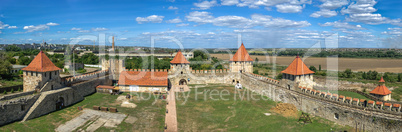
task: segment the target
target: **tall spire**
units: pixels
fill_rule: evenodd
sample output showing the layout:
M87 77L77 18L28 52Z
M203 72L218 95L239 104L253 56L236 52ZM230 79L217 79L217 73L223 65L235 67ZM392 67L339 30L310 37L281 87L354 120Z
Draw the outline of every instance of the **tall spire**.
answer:
M114 40L114 35L112 38L112 50L115 51L115 46L114 43L115 45Z

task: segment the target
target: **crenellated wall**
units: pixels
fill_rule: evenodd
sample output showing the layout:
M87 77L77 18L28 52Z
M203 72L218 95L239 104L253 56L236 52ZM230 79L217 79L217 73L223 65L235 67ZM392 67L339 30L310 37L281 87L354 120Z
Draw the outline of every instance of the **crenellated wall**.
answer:
M250 90L266 96L276 101L293 104L300 110L335 122L342 125L347 125L352 127L356 127L360 130L364 130L384 132L395 131L400 131L402 128L402 113L400 110L400 106L397 108L388 107L388 106L385 107L381 104L376 106L373 101L372 104L366 107L357 103L352 98L346 99L333 98L333 95L329 96L320 94L314 94L313 90L301 89L292 90L282 86L276 81L268 81L269 79L264 77L248 73L241 74L242 85Z
M71 87L65 87L54 90L45 90L38 93L34 93L34 91L24 92L11 95L5 96L0 99L0 126L17 121L23 120L23 121L39 117L46 114L50 113L56 110L57 102L63 101L63 105L68 106L83 100L85 96L95 93L95 87L99 85L112 85L112 75L110 75L106 72L100 72L103 74L97 73L99 74L83 75L82 77L74 78L75 79L79 79L81 80L71 84ZM74 82L74 80L71 81Z

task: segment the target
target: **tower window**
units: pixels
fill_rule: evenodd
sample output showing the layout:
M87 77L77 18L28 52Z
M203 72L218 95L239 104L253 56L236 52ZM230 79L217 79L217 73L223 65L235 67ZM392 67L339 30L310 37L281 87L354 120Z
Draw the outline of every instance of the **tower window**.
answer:
M31 70L31 76L33 76L33 72Z

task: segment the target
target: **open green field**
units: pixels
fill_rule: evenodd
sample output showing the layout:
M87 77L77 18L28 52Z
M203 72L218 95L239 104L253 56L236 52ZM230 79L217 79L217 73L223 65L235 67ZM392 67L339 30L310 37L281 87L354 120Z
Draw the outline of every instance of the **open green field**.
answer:
M176 100L177 107L178 131L191 131L195 130L202 131L270 131L274 132L285 131L304 131L308 132L323 131L345 131L343 130L351 131L350 127L336 125L335 123L319 117L312 117L313 123L309 124L298 123L298 117L285 117L270 110L271 108L275 107L277 102L275 102L259 95L253 95L254 101L250 96L244 95L244 97L239 97L239 93L243 94L246 90L238 92L234 90L234 86L221 84L209 84L196 90L197 89L191 87L191 92L181 93L177 93L176 96L178 96ZM301 114L301 110L296 113L299 117ZM268 116L264 113L269 113L272 114ZM188 96L187 100L183 99Z
M92 106L116 107L119 112L127 115L136 117L138 120L132 124L127 123L124 121L115 128L107 128L102 126L96 131L105 131L109 132L110 130L123 131L163 131L165 114L165 101L157 99L156 102L154 96L147 94L142 95L143 101L136 97L134 97L134 101L130 101L138 106L135 108L129 108L121 107L119 102L115 102L118 96L114 95L104 94L100 93L96 93L86 97L85 100L71 106L44 116L23 122L16 122L0 127L0 132L10 132L14 131L21 132L28 132L32 131L41 132L49 132L54 131L59 125L63 124L68 121L81 114L82 112L77 109L78 106L82 106L83 108L92 109ZM143 100L149 98L150 96L150 100ZM122 95L127 95L123 93Z

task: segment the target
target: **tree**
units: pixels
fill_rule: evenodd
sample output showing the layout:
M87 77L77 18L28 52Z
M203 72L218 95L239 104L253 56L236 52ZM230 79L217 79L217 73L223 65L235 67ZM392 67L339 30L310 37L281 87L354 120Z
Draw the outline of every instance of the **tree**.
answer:
M319 65L319 71L321 71L321 65Z
M253 73L255 74L259 74L259 71L258 70L254 70Z
M367 79L367 75L366 72L363 72L362 77L363 79Z
M20 56L20 57L17 62L17 64L24 65L28 65L32 60L32 59L25 56Z
M352 76L352 72L351 69L347 69L344 71L345 75L344 77L349 78L353 77Z
M276 78L278 80L282 79L282 73L281 73L277 75Z
M255 61L257 64L259 60L256 56Z
M0 61L0 76L4 77L5 76L6 76L10 74L10 71L12 67L11 63L7 60L6 61L6 57L4 53L0 53L0 60L4 60L5 61Z
M398 76L398 82L401 82L402 80L402 73L399 73Z
M316 67L312 66L311 66L308 68L312 71L317 72L317 71Z
M16 52L21 51L21 48L18 47L14 45L9 45L4 49L8 52L11 51L15 51Z

